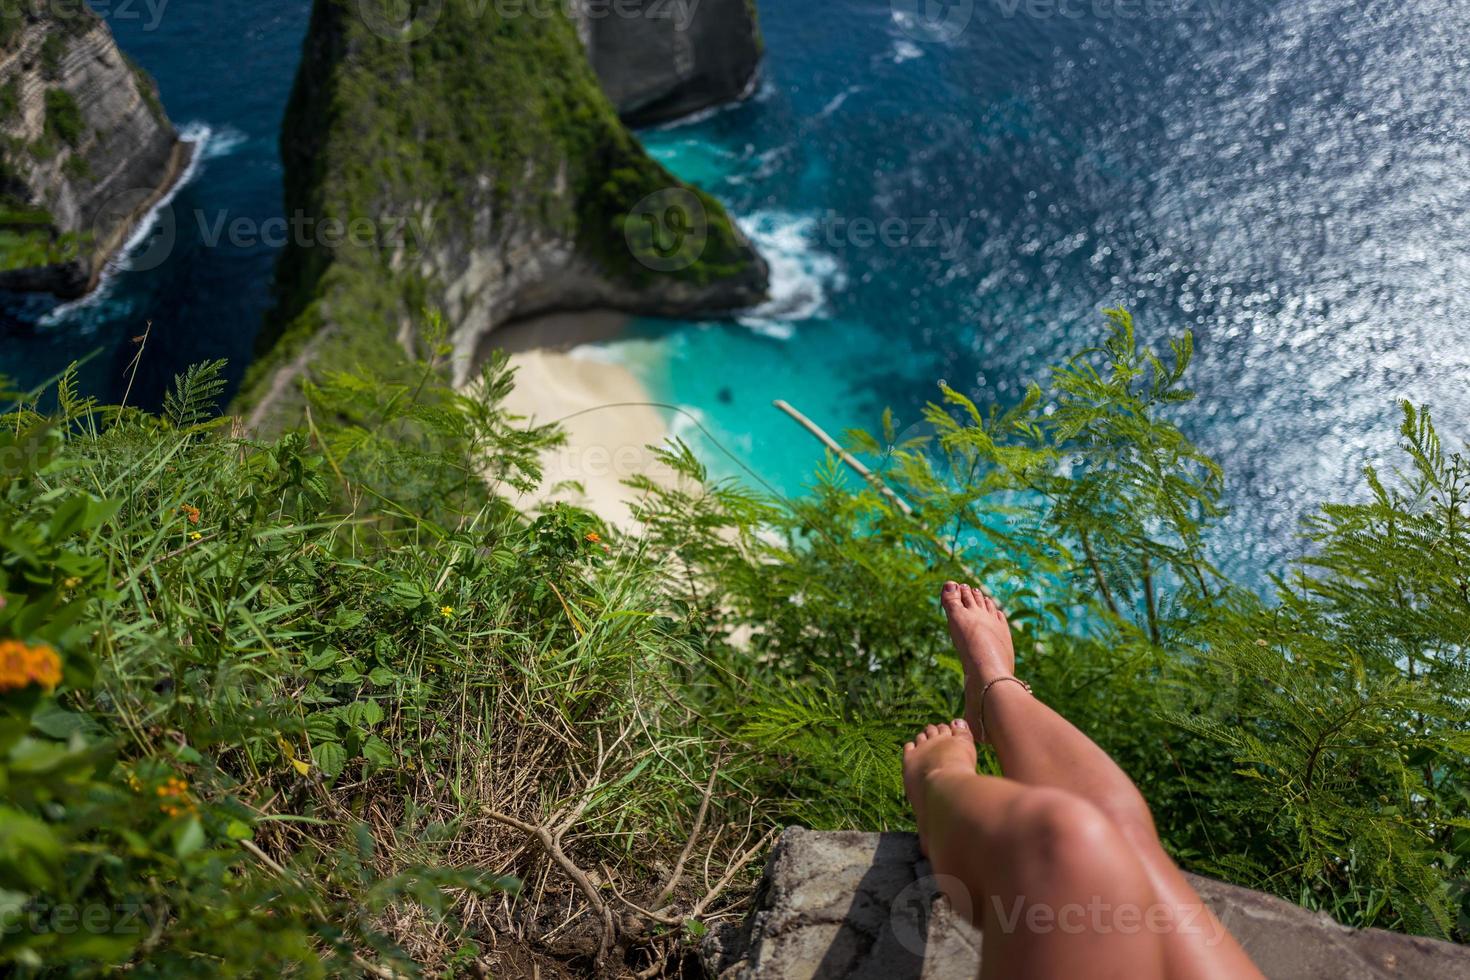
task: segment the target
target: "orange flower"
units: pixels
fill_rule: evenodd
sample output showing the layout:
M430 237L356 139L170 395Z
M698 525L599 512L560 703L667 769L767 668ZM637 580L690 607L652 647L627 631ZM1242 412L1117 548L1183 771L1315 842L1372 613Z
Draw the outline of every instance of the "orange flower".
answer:
M40 645L29 649L31 676L33 681L48 690L54 689L62 680L61 660L56 652L48 646Z
M179 508L186 516L190 524L196 525L200 522L201 514L200 510L192 505L184 504Z
M591 543L596 544L600 542L601 538L599 534L595 532L589 532L585 537L586 540Z
M12 640L0 641L0 691L5 691L22 688L30 684L28 648L18 641Z
M159 810L169 817L176 817L184 814L197 812L197 804L189 795L188 783L179 777L170 777L154 790L161 799Z
M60 658L49 646L41 645L30 647L17 640L0 640L0 692L23 689L33 683L51 691L62 679Z

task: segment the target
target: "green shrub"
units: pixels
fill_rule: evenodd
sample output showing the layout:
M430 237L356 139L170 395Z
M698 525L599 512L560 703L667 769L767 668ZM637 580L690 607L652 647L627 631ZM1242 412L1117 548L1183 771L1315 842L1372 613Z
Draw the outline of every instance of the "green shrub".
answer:
M13 79L0 88L0 124L7 124L15 121L19 113L19 94L17 81Z
M957 713L961 679L934 599L945 578L983 579L1000 595L1018 628L1018 671L1124 764L1150 799L1167 845L1187 865L1330 911L1346 922L1464 938L1467 790L1467 462L1442 450L1425 414L1405 408L1406 473L1391 479L1369 472L1366 502L1326 506L1305 528L1314 553L1264 598L1237 588L1211 566L1205 534L1221 512L1222 473L1173 424L1192 348L1185 337L1162 359L1138 345L1128 316L1114 312L1106 343L1068 362L1014 406L983 409L947 388L917 440L887 417L881 434L849 437L912 512L829 464L806 496L787 501L709 479L686 447L670 446L665 459L690 479L672 487L637 479L645 531L629 537L565 506L523 515L504 496L538 484L537 458L559 436L525 426L498 407L512 380L494 361L469 396L441 387L442 331L430 326L434 358L393 383L338 373L306 388L307 428L260 442L214 418L219 365L182 377L160 417L90 404L63 377L53 413L18 406L0 427L0 765L0 960L21 976L133 970L149 975L265 975L469 970L487 945L525 934L581 967L644 969L744 893L771 830L791 820L829 828L907 827L897 748L919 725ZM95 911L95 928L67 926Z
M40 51L44 76L51 79L59 77L62 60L65 54L66 42L66 36L59 32L51 32L44 38Z
M47 89L45 96L46 115L45 129L48 136L65 144L74 147L78 145L85 130L85 125L79 106L69 92L60 88Z

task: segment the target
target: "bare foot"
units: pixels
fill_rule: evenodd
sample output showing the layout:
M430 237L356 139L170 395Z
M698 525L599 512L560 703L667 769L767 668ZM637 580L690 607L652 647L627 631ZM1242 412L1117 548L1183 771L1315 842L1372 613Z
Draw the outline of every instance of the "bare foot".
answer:
M966 695L966 717L975 733L980 731L980 697L986 684L998 677L1013 675L1015 659L1010 628L1004 614L993 600L971 586L948 582L943 587L941 602L947 617L952 640L964 666Z
M906 794L915 812L921 851L927 855L927 825L926 820L928 787L936 774L962 770L973 776L976 772L977 752L967 722L957 720L949 724L930 725L915 736L914 740L905 744L903 752L903 777Z

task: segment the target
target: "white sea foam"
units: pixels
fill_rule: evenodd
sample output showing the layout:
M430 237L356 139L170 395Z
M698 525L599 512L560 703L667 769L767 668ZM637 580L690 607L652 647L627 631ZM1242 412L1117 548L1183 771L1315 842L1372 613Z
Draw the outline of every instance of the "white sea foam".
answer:
M892 60L894 64L901 64L907 61L923 57L924 52L918 45L906 40L897 40L894 44Z
M187 126L179 133L182 139L199 144L198 155L201 159L217 159L230 155L250 140L248 134L227 125L217 132L204 123L195 123Z
M834 256L817 249L817 217L774 211L761 211L737 219L738 224L770 265L770 300L737 319L741 324L757 332L779 339L788 339L793 335L796 323L824 313L829 290L840 289L845 285L839 264Z
M862 90L863 86L853 85L840 93L826 104L818 113L818 118L826 118L838 111L850 96Z
M193 144L194 149L187 167L164 196L140 219L122 248L107 263L100 275L97 287L82 298L59 305L39 320L39 327L52 326L71 315L96 306L108 297L117 273L127 269L129 255L151 235L162 211L170 205L180 191L197 177L205 160L225 155L244 142L245 135L234 130L227 130L223 141L229 145L222 151L215 148L217 138L213 128L201 121L184 126L179 132L181 142Z

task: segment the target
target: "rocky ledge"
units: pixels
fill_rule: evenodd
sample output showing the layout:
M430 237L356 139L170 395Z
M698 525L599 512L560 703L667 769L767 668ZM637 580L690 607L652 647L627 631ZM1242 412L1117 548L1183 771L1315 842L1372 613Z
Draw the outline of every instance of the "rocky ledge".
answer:
M579 33L604 90L624 120L638 126L664 122L747 96L754 90L763 49L754 0L580 0L573 8Z
M709 975L720 980L975 980L982 953L981 934L953 914L938 893L930 867L918 852L917 838L910 834L824 833L789 828L774 849L747 922L717 930L706 940L701 954ZM1470 948L1377 930L1351 930L1319 914L1270 896L1192 875L1193 885L1271 980L1435 980L1470 976Z
M162 110L154 83L119 51L106 24L80 3L36 4L6 2L0 17L0 289L51 292L62 298L75 298L93 289L108 260L124 245L138 219L165 195L186 169L193 148L181 141Z

